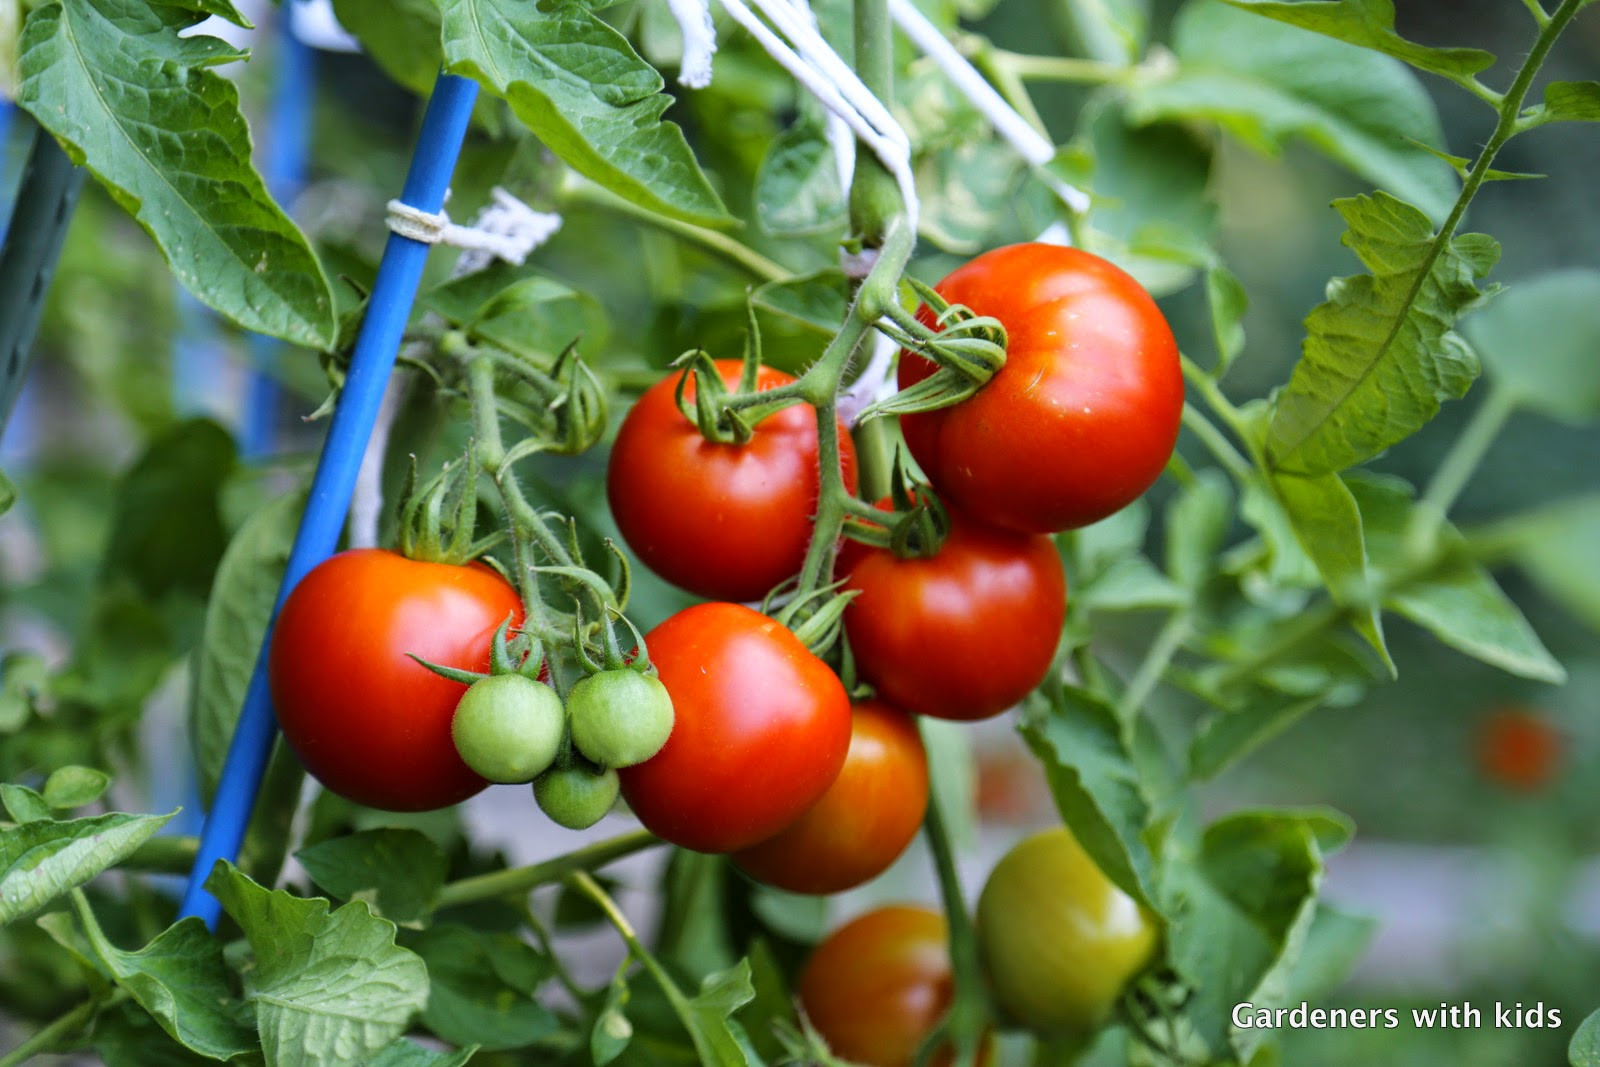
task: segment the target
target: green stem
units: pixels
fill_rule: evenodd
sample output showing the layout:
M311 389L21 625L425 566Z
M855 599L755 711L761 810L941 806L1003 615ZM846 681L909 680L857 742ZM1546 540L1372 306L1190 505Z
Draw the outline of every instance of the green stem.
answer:
M955 1054L954 1062L959 1065L974 1064L989 1014L975 928L966 906L957 870L954 851L942 809L939 791L934 789L929 795L924 831L935 864L948 927L954 986L954 995L943 1029Z
M1191 430L1217 459L1241 487L1252 477L1252 469L1250 463L1233 445L1216 425L1192 405L1185 403L1182 414L1182 424Z
M878 418L857 426L854 432L858 469L858 479L861 495L866 501L876 501L888 495L891 490L894 465L893 446L888 419Z
M57 1018L0 1058L0 1067L15 1067L26 1062L34 1056L54 1050L61 1041L85 1027L101 1008L113 1005L128 997L124 991L118 987L107 999L88 999Z
M1150 646L1116 705L1117 718L1124 723L1130 723L1135 718L1159 682L1164 672L1190 632L1190 615L1187 609L1180 609L1170 614Z
M905 210L898 185L875 153L862 144L856 156L849 197L850 218L853 237L863 248L878 248L884 243L890 226ZM854 67L865 88L881 100L893 100L894 40L888 0L853 0Z
M1247 431L1247 421L1243 413L1222 391L1218 383L1210 374L1188 357L1180 354L1180 363L1184 380L1198 391L1212 410L1245 445L1258 466L1262 466L1261 457L1257 455Z
M563 189L563 196L566 201L592 205L632 217L698 246L734 264L760 280L767 282L788 280L793 274L788 269L724 233L674 219L638 206L586 181L581 181Z
M559 881L575 873L597 869L626 856L664 843L646 830L639 830L594 843L550 860L522 867L475 876L447 884L440 891L436 905L440 909L525 893L539 886Z
M151 837L118 865L118 869L167 874L187 874L191 869L198 850L198 838L190 836L168 836Z
M1425 554L1452 507L1474 474L1515 408L1513 394L1490 383L1487 394L1445 456L1425 490L1413 515L1407 538L1407 547L1412 555Z
M1026 80L1058 81L1087 84L1105 84L1129 81L1140 68L1078 58L1030 55L1001 49L992 49L991 63L1008 70L1017 77Z
M1322 600L1314 607L1286 621L1275 639L1259 648L1248 658L1233 664L1220 673L1217 679L1217 688L1226 688L1252 676L1295 651L1306 641L1320 635L1324 630L1349 616L1349 611L1330 600Z

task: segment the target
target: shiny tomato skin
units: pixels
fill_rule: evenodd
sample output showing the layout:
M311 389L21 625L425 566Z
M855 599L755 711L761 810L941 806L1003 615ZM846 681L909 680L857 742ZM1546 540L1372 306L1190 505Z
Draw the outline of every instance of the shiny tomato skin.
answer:
M1141 907L1104 875L1066 827L1059 826L1036 833L1018 843L995 865L980 896L976 916L979 949L994 1001L1005 1017L1043 1035L1085 1036L1105 1023L1126 986L1153 959L1159 939L1158 925Z
M844 1060L874 1067L909 1067L922 1043L946 1014L954 996L954 977L949 955L945 915L923 905L889 905L869 911L829 934L812 953L798 979L796 994L808 1020L825 1039L833 1053ZM993 1045L986 1033L977 1057L980 1065L993 1063ZM953 1059L949 1048L940 1047L931 1058L932 1067L946 1067Z
M638 559L667 581L696 594L713 600L756 601L800 570L808 547L818 496L818 445L815 409L804 403L792 405L762 420L750 441L742 445L708 442L678 408L674 397L679 377L675 372L645 391L622 422L608 463L607 494L618 528ZM857 483L853 441L841 422L839 437L841 472L851 492ZM763 391L795 380L783 371L762 367L756 385ZM716 365L725 382L734 387L741 373L740 360L719 360ZM692 377L684 390L691 402L696 391Z
M820 895L844 891L867 882L887 869L915 837L926 811L929 785L927 757L914 720L906 713L875 700L857 704L853 710L852 733L844 765L826 793L794 823L767 840L734 854L735 864L757 880L791 892Z
M1175 448L1185 394L1176 341L1160 309L1135 279L1104 259L1076 249L1037 242L1001 247L978 256L947 276L936 288L945 299L999 320L1008 331L1007 362L973 397L946 409L901 417L908 448L943 498L997 526L1043 534L1088 525L1123 508L1154 484ZM923 357L905 352L898 373L902 389L930 375L935 365Z
M493 632L509 615L516 626L524 617L518 592L495 571L481 564L462 566L412 560L382 549L358 549L336 554L311 570L289 595L275 624L269 654L269 679L277 717L286 740L312 775L330 790L358 803L391 811L422 811L452 805L482 790L487 783L460 759L451 736L452 717L466 687L430 672L406 656L410 652L432 662L472 671L487 671Z
M770 837L797 819L822 796L842 768L851 737L850 699L829 667L781 624L742 605L711 601L675 613L645 636L648 654L673 701L674 723L663 749L645 762L619 769L623 797L645 827L670 842L694 851L720 853L738 850Z
M1043 680L1053 660L1066 612L1066 582L1059 554L1051 538L991 527L951 508L951 531L935 556L898 559L890 550L849 543L840 555L839 573L847 576L845 589L859 592L844 612L844 629L861 675L887 703L924 715L966 722L991 717L1016 704Z

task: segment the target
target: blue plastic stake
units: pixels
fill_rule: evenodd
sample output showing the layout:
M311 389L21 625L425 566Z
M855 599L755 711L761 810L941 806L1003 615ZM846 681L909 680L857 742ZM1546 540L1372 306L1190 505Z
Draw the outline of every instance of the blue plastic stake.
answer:
M272 619L299 580L335 550L346 517L360 466L419 285L429 245L391 233L388 239L343 389L334 412L312 484L309 501L292 548ZM266 668L273 623L269 624L201 838L182 902L181 916L198 916L214 928L221 906L202 886L218 859L236 860L276 736L277 725L270 697ZM475 82L442 73L435 83L401 197L402 201L429 213L441 211L478 91Z
M262 167L266 183L275 200L287 206L301 192L305 179L313 116L315 58L313 49L294 35L290 5L286 4L278 15L278 58L275 93L270 117L269 154ZM248 382L240 434L241 453L248 459L273 453L280 391L270 372L281 346L276 340L262 335L251 335L250 348L254 370Z

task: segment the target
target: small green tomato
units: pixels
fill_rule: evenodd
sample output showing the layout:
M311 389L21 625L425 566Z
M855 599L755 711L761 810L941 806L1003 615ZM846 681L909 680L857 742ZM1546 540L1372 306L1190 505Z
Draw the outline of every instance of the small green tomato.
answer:
M555 823L569 829L584 829L598 822L612 807L620 792L619 778L615 770L605 769L597 772L581 765L569 767L552 767L533 782L533 792L538 806Z
M585 757L604 768L630 767L650 759L665 745L673 727L674 713L671 696L659 679L631 669L623 668L603 671L580 680L570 690L568 705L572 719L573 742Z
M463 761L476 773L494 783L522 783L531 781L552 764L559 750L565 726L565 717L561 700L552 688L520 674L487 676L471 685L458 704L451 725L452 739Z

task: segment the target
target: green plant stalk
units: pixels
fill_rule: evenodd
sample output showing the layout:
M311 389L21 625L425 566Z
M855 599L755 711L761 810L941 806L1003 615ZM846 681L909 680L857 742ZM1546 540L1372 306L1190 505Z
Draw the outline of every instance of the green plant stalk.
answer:
M1450 447L1425 490L1413 515L1406 543L1409 556L1420 557L1433 551L1432 541L1445 521L1451 508L1478 468L1515 408L1515 400L1511 393L1491 383L1483 401L1475 411L1466 426Z
M1203 368L1188 357L1180 353L1180 366L1185 381L1197 390L1215 414L1222 419L1229 429L1245 446L1253 462L1259 467L1264 467L1263 457L1259 454L1249 433L1247 421L1243 413L1222 391L1216 380ZM1201 437L1209 445L1213 444L1210 438ZM1225 442L1223 438L1216 439Z
M1185 403L1182 414L1182 422L1208 449L1235 481L1242 486L1250 480L1253 472L1249 461L1238 451L1217 426L1193 405Z
M853 238L865 249L879 248L884 244L889 228L905 207L897 184L876 154L862 144L856 156L849 197L849 213ZM853 0L854 67L864 87L882 101L893 100L893 25L887 0Z
M0 1058L0 1067L15 1067L28 1061L34 1056L54 1050L61 1041L85 1027L101 1008L112 1006L127 998L128 994L118 987L105 999L90 998L61 1015Z
M955 1053L954 1063L959 1067L975 1063L990 1012L985 992L976 932L965 903L956 866L954 850L944 818L937 789L930 792L924 823L924 831L936 868L948 929L954 985L954 996L942 1027Z
M568 203L587 204L629 216L696 245L732 263L764 282L784 281L794 276L788 269L724 233L674 219L637 206L587 181L573 182L562 190L562 196Z
M870 420L856 427L853 436L856 448L858 477L861 495L866 501L876 501L890 494L894 465L893 447L888 420L879 418Z
M993 66L1007 70L1015 77L1026 80L1056 81L1083 84L1118 84L1130 82L1139 75L1141 68L1124 66L1095 60L1065 57L1038 56L991 48L988 52L988 59Z
M435 907L441 909L526 893L540 886L557 882L576 873L597 869L626 856L665 843L648 831L642 829L594 843L546 861L526 866L474 876L447 884L439 892Z
M1189 608L1180 608L1170 614L1160 629L1115 706L1117 720L1125 724L1132 722L1159 683L1164 672L1190 632L1191 619Z
M191 869L198 850L198 838L191 836L169 836L151 837L118 865L117 869L165 874L187 874Z

